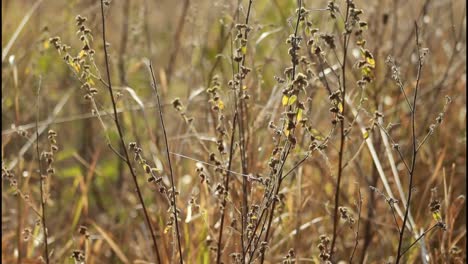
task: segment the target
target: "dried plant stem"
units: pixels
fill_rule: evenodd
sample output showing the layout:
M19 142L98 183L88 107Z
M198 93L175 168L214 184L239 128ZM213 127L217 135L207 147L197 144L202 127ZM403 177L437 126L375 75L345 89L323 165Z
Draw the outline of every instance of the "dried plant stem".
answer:
M217 254L216 263L221 263L222 238L223 236L224 223L226 207L226 198L229 192L229 188L230 174L233 156L234 150L234 143L235 131L237 118L237 114L236 112L233 118L232 131L231 136L230 151L228 163L228 167L226 173L224 187L224 191L223 198L221 206L221 220L219 234L218 239Z
M267 242L268 240L270 230L273 219L275 208L277 203L277 199L274 198L278 195L283 178L282 175L283 168L290 151L291 147L291 146L287 141L286 145L287 143L286 151L284 152L283 161L280 168L279 169L279 173L277 176L278 181L276 185L276 189L275 194L272 198L273 198L273 202L268 221L264 242ZM266 249L262 249L261 254L261 259L260 263L264 264L264 258L265 254L264 254Z
M334 212L333 233L331 245L330 250L330 258L332 258L337 235L337 231L339 216L338 217L339 198L341 183L343 168L343 164L344 150L346 137L344 129L344 118L340 120L340 140L339 155L338 168L336 188L335 195ZM351 34L347 32L344 34L343 45L343 62L341 66L343 84L342 82L341 98L343 98L342 107L342 115L345 116L346 104L345 100L346 94L346 67L348 47ZM348 0L346 3L346 14L344 23L346 28L348 24L349 13L350 9L350 3Z
M177 209L176 202L176 192L174 180L173 170L171 162L169 146L168 145L167 132L165 126L162 112L162 108L158 91L155 77L151 60L148 66L151 74L152 80L152 86L154 91L156 95L161 124L163 131L165 143L169 169L170 173L171 189L172 194L171 197L171 202L173 207L173 211L177 241L179 256L180 257L179 262L183 264L183 258L181 245L180 238L180 233L178 223Z
M421 76L421 72L423 64L421 59L419 37L419 33L418 26L416 22L414 22L415 27L416 41L416 46L418 57L418 65L417 76L414 95L412 105L410 108L411 120L412 148L412 158L411 167L408 172L409 176L408 195L406 203L406 209L404 215L402 227L399 234L399 239L397 255L396 264L400 263L402 255L401 253L405 228L406 223L410 209L410 204L413 191L413 181L418 150L417 146L415 125L416 102L419 86Z
M388 178L385 174L383 168L382 163L378 157L377 152L372 140L369 136L366 140L367 147L372 158L374 164L381 180L388 197L393 198L394 196ZM356 109L352 105L348 95L345 99L348 104L348 106L355 117L358 113ZM394 206L395 211L402 220L404 216L403 211L399 207L397 203ZM413 222L411 217L408 217L409 220L406 226L409 230L414 230L413 226L415 226ZM356 120L360 128L363 133L365 132L365 129L361 119L358 116Z
M361 251L361 255L359 263L364 263L367 254L367 250L371 242L372 236L375 231L370 227L372 227L371 223L371 219L373 219L375 212L374 207L375 209L375 192L369 188L368 194L367 213L366 219L366 223L364 227L364 238L363 245ZM374 163L372 171L370 182L371 186L375 186L377 182L378 178L378 173L376 165ZM376 148L380 149L381 144L378 144Z
M359 240L359 231L361 218L362 200L362 195L360 190L359 189L359 185L358 188L359 199L357 202L358 215L357 224L355 235L355 242L352 253L350 257L349 263L353 263L353 258L355 254L355 252L358 246Z
M39 170L40 190L41 219L43 231L44 239L44 250L45 260L47 264L49 264L49 259L48 240L48 236L46 224L46 209L44 189L45 188L44 184L43 173L39 148L39 132L38 128L39 112L39 101L40 103L39 97L41 85L41 76L39 79L39 83L37 91L37 95L36 112L36 149L38 161Z
M242 95L243 91L243 76L239 80L238 89L238 93L235 99L235 111L239 116L238 124L239 134L241 162L241 170L242 174L248 174L247 161L245 137L245 125L244 123L246 119L246 109L247 109L245 100ZM248 211L248 195L247 180L244 176L242 179L242 202L241 211L242 215L241 228L241 239L242 255L243 263L245 260L246 253L244 239L246 228L247 217ZM245 65L246 55L244 51L241 61L237 64L237 73L239 74L241 70ZM249 0L249 3L245 20L245 25L248 26L253 0ZM247 41L249 31L246 27L244 36L244 40Z
M265 228L264 228L267 221L266 217L268 216L268 207L270 206L270 202L273 196L273 194L275 190L275 185L273 185L273 186L266 196L266 197L263 202L264 203L262 207L261 213L254 228L250 239L248 243L247 242L246 252L249 252L249 250L252 245L253 240L257 237L255 245L254 245L252 250L249 254L249 259L248 263L252 262L254 254L257 249L258 243L260 242L260 238ZM258 236L255 235L260 225L262 226L260 230L260 232ZM278 147L280 143L279 139L278 142L275 147ZM281 160L283 160L283 153L281 157ZM293 171L290 171L286 174L288 174ZM264 220L263 220L264 216L265 216L265 220ZM269 176L272 177L272 175ZM262 225L262 219L263 223Z
M102 35L106 69L108 85L108 89L111 99L114 115L114 121L117 128L120 140L124 153L125 161L129 169L133 179L136 189L137 195L143 210L147 225L152 237L154 248L156 252L157 262L161 263L160 255L155 234L142 196L135 172L131 163L131 159L130 159L124 138L121 125L118 116L116 102L113 94L111 81L110 74L106 37L105 25L104 6L104 0L101 0L101 7L102 29Z
M421 239L431 231L435 228L441 225L439 224L441 223L437 222L427 230L422 233L413 243L409 245L407 249L403 250L398 257L398 259L400 258L408 251Z
M387 200L387 204L388 203L391 210L395 225L397 229L398 233L401 232L396 216L394 205L394 204L391 200Z
M22 215L23 209L23 203L22 199L18 199L17 202L17 209L19 213L17 215L17 222L18 224L16 229L17 243L18 255L17 260L17 264L21 264L23 255L22 244L21 233L23 221L22 222L23 213ZM36 212L36 211L34 208L33 210L40 218L40 213ZM3 183L2 186L3 188Z
M276 192L273 187L272 194L274 190L275 195L268 198L270 199L273 198L272 208L271 209L264 240L264 244L268 242L269 234L272 222L277 201L276 196L278 195L280 188L282 182L285 177L283 177L283 169L291 149L292 145L290 144L288 139L286 139L285 148L284 146L283 154L281 158L281 163L280 167L278 171L277 177ZM301 19L302 5L302 0L299 0L298 16L297 17L292 46L295 50L298 46L298 33L299 23ZM292 67L292 71L291 80L295 80L296 70L297 66L294 59L292 59L293 64ZM266 249L261 249L261 258L260 263L264 264L265 257L265 253ZM259 237L260 237L263 230L262 226ZM294 130L291 130L290 133L294 133ZM255 252L256 246L251 255Z

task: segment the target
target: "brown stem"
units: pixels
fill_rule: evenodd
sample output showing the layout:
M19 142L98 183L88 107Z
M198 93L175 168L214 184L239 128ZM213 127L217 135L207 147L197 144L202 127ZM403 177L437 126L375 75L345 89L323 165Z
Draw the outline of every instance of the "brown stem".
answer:
M281 185L283 179L282 174L283 168L292 145L288 144L283 160L283 161L279 170L279 173L277 177L278 179L275 194L273 197L273 203L268 222L266 231L265 236L264 242L268 242L269 233L271 226L277 201L277 199L276 199L280 189L280 185ZM264 264L264 258L265 254L264 254L266 249L262 249L261 256L261 261L260 263Z
M361 192L359 189L359 185L358 188L359 199L357 203L358 213L357 225L355 235L355 242L352 253L350 259L349 263L353 263L353 258L359 242L359 232L361 217L362 201L362 197Z
M339 217L338 214L339 199L341 183L343 168L343 161L344 151L346 136L344 130L344 118L340 120L340 141L339 156L338 169L336 189L335 193L334 214L333 233L331 245L330 250L330 259L333 255L337 234L337 229ZM342 92L341 96L342 100L342 115L345 116L346 102L345 104L346 92L346 67L348 46L351 33L346 32L344 36L343 45L344 50L342 68L341 66L343 84L342 82ZM348 0L346 4L347 6L346 11L345 22L345 32L348 22L350 6L350 1Z
M232 132L231 137L230 150L230 154L228 164L228 168L226 174L224 187L224 191L222 204L221 215L221 221L219 234L218 239L217 254L217 258L216 263L221 263L221 258L222 238L223 234L226 205L226 196L228 195L229 189L230 174L231 170L232 161L234 150L234 140L235 132L237 117L237 112L236 112L233 118Z
M422 233L409 247L402 252L400 253L399 257L403 256L406 252L410 250L415 244L427 234L431 231L436 227L440 226L440 222L436 223L427 230Z
M178 249L180 258L179 261L182 264L183 262L183 258L180 239L180 233L178 223L177 209L176 202L176 192L174 180L173 169L171 162L167 136L167 132L165 127L160 99L156 83L156 81L151 60L148 66L151 74L152 80L152 86L154 91L156 95L161 124L163 131L164 137L169 168L170 172L171 190L172 194L171 197L171 201L173 208L174 219L176 232Z
M142 196L135 172L132 166L130 157L129 156L124 138L121 125L118 117L117 108L115 100L113 93L110 75L106 37L105 25L104 6L104 0L101 0L101 6L102 28L103 32L102 33L103 45L105 58L105 62L107 77L108 89L112 104L114 115L114 121L117 128L121 145L123 146L125 161L131 173L136 189L137 195L143 210L147 225L152 237L154 248L155 249L158 263L161 263L160 255L156 240L155 234Z
M408 216L410 209L410 204L413 191L413 181L416 162L417 151L417 147L415 125L416 101L421 75L422 65L419 43L419 30L416 21L414 23L415 27L416 41L416 46L418 57L418 68L417 77L414 96L410 113L411 113L411 122L412 144L412 160L411 167L409 173L408 198L407 196L405 215L404 215L402 227L400 231L396 263L397 264L399 263L403 254L401 253L405 228Z
M278 172L277 177L277 182L275 196L273 196L273 204L270 213L270 217L269 217L266 231L265 236L264 243L268 243L269 232L272 222L277 201L276 196L278 195L283 178L284 180L283 173L283 168L289 154L292 146L287 139L286 139L284 156L283 154L281 165ZM298 48L298 33L299 23L301 19L302 0L299 0L298 16L297 17L292 46L295 53ZM296 62L296 58L292 57L292 71L291 80L295 80L296 66L297 68ZM266 249L262 249L261 254L261 259L260 263L264 264L265 257L265 253ZM253 256L255 249L254 249L251 255ZM291 110L292 106L289 106L289 110ZM290 133L294 132L293 128ZM261 231L263 231L263 227Z
M45 260L47 264L49 264L49 259L48 240L48 236L46 224L46 210L44 190L44 184L43 173L39 148L39 133L38 129L39 111L39 101L40 103L39 97L41 82L41 77L39 80L39 84L37 92L36 117L36 149L38 161L39 168L40 190L41 219L43 231L44 239L44 250Z
M243 81L244 77L241 76L239 80L238 93L235 99L235 105L236 111L239 115L239 121L238 123L240 147L241 163L242 174L248 174L247 159L246 151L245 134L244 123L246 119L246 109L247 109L245 100L242 95L243 93ZM244 264L246 254L245 247L244 238L246 227L247 218L248 210L248 184L247 180L244 176L242 179L242 207L241 235L242 257L242 261ZM245 65L246 54L244 53L241 60L237 65L237 73L240 74L241 70ZM248 25L252 6L253 0L249 0L249 4L245 21L245 25ZM243 37L247 42L249 29L245 29L245 33Z

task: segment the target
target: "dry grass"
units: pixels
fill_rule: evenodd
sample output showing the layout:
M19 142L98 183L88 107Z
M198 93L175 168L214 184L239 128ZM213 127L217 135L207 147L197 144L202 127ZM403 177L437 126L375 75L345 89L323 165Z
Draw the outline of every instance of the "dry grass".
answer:
M285 1L281 0L206 1L56 1L2 1L2 263L331 263L466 263L466 58L466 5L461 1L345 1Z

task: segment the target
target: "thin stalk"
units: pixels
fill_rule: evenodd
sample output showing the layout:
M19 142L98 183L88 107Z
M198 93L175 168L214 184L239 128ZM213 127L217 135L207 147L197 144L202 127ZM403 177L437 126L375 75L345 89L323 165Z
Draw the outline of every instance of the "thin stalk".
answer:
M221 263L221 257L222 239L224 226L226 199L227 194L228 196L229 188L230 174L234 149L234 140L235 132L237 117L237 112L236 112L233 118L233 124L231 137L230 150L230 154L228 164L228 168L226 172L225 182L224 187L225 194L223 196L222 206L221 213L221 221L219 234L218 239L217 254L217 258L216 263Z
M41 85L41 77L39 80L39 85L37 91L37 95L36 100L37 98L36 109L36 149L38 161L39 169L40 188L41 210L41 219L43 231L44 239L44 250L45 260L47 264L49 264L49 259L48 240L48 236L46 224L46 209L44 191L44 184L43 173L39 148L39 132L38 128L39 112L39 101L40 103L39 97Z
M267 221L266 217L268 217L268 210L270 205L269 202L273 196L275 189L275 184L267 194L265 199L264 200L264 205L260 208L262 208L261 213L253 230L251 237L248 242L247 245L246 252L249 252L249 250L255 237L257 237L257 239L253 248L249 255L249 259L248 263L252 262L254 253L257 249L257 246L259 242L265 227L265 225ZM255 235L261 224L260 232L258 236ZM276 149L279 146L280 142L278 139L278 143L275 146ZM274 176L273 173L270 173L270 178ZM284 155L282 153L281 160L283 160ZM265 215L265 219L264 221L263 218ZM263 220L263 224L261 226L262 221ZM290 173L291 171L287 172Z
M370 228L372 227L371 222L372 224L371 219L373 219L374 215L375 197L375 192L373 191L369 188L368 196L367 213L365 228L364 233L364 240L363 245L361 250L361 254L360 261L357 263L364 263L367 254L366 253L369 245L371 241L373 234L373 230ZM373 165L370 184L371 186L375 186L377 182L378 178L378 173L377 169L375 165ZM376 148L380 149L381 144L378 144ZM375 133L373 136L374 136L375 139Z
M400 228L396 217L394 205L392 201L387 201L391 209L392 214L395 224L396 227L399 233L400 231L401 233Z
M344 118L340 120L340 141L339 156L338 171L336 189L335 193L334 214L333 233L331 245L330 250L330 259L333 255L337 234L338 219L339 220L338 214L339 198L341 183L343 168L343 161L345 142L346 136L344 132ZM346 102L345 104L346 90L346 61L349 41L351 33L346 32L344 36L343 43L344 54L343 55L343 63L341 68L343 81L342 86L342 96L341 94L343 100L342 105L342 115L345 116ZM350 7L349 1L347 1L346 13L345 20L345 31L347 26L348 22Z
M235 101L236 113L239 113L239 120L238 124L239 134L240 148L241 160L242 174L248 174L245 146L245 131L244 127L246 104L244 99L242 99L243 85L243 77L240 77L239 82L239 89L237 97ZM248 210L248 198L247 179L244 177L242 180L242 205L241 238L242 254L243 264L245 261L245 256L246 254L244 240ZM246 54L243 52L242 59L237 66L237 73L239 74L241 70L245 65ZM248 7L245 21L245 25L248 25L252 6L253 0L249 0L249 4ZM249 31L247 27L245 30L244 39L247 41Z
M361 192L359 189L359 185L358 187L359 200L357 203L358 211L358 215L356 231L355 236L355 242L352 253L350 257L349 263L353 263L353 259L357 248L359 243L359 232L361 216L362 202L362 197Z
M267 242L268 240L270 230L274 214L275 208L277 203L277 199L275 199L279 192L281 183L282 183L283 178L282 177L282 173L285 162L291 148L292 147L289 143L285 153L283 161L280 168L279 173L277 177L278 179L277 186L275 194L275 196L273 196L273 202L271 211L266 230L264 242ZM264 264L264 258L265 254L264 254L266 249L262 249L261 256L261 261L260 263Z
M414 96L411 111L411 121L412 143L412 158L411 167L409 173L408 198L407 196L406 207L402 227L400 231L398 247L396 264L400 263L402 255L401 253L405 228L406 223L410 209L410 203L412 195L413 189L413 181L416 162L416 158L418 150L417 147L415 125L416 101L419 88L422 67L423 63L422 63L419 45L419 31L418 26L416 22L414 22L415 27L416 41L416 46L418 57L418 68L417 77Z
M175 226L179 256L180 257L179 262L182 264L183 262L183 258L181 245L180 238L180 233L178 223L177 209L176 202L176 192L174 180L173 169L170 157L170 153L168 144L167 133L164 122L161 105L160 98L157 87L154 73L153 68L151 61L150 61L148 66L152 77L152 86L154 91L156 95L161 124L163 131L164 137L169 168L170 173L171 189L172 194L171 197L171 201L173 208L173 212L174 216Z
M282 160L277 176L277 183L276 187L275 196L273 196L273 202L269 217L266 231L265 236L264 243L268 243L269 234L272 222L277 201L276 196L278 195L280 188L282 182L285 177L283 177L283 169L292 146L286 138L284 154L281 160ZM299 23L301 19L302 0L299 0L298 16L297 17L296 23L293 40L293 46L292 44L293 49L298 49L298 36L297 38L298 33ZM296 68L297 66L293 57L292 62L292 71L291 80L295 80ZM262 249L261 255L261 259L260 263L264 264L265 256L265 250L267 249ZM293 133L294 131L293 129L288 133ZM256 248L255 247L251 255L254 253ZM291 105L288 109L291 110ZM259 231L262 232L263 228ZM261 232L259 236L261 236Z
M400 253L399 258L405 254L408 251L421 239L427 234L434 229L434 228L439 226L440 225L439 221L438 223L436 223L427 230L422 233L412 244L408 246L408 248L404 250L404 251Z
M108 89L112 104L114 116L114 121L117 128L121 145L123 146L125 161L129 169L133 179L136 189L137 195L143 210L146 222L152 238L153 243L157 258L157 262L161 263L160 253L158 248L154 231L142 196L135 172L131 163L131 159L130 159L124 138L121 125L118 116L117 108L115 100L113 93L110 75L107 46L106 43L105 18L104 13L104 0L101 0L101 7L102 29L102 36L105 59L105 63L108 83Z

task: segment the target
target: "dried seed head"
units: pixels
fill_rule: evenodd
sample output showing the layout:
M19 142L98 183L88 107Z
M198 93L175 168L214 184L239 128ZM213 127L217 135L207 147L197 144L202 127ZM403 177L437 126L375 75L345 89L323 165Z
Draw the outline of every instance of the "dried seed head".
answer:
M80 226L79 229L79 234L84 235L87 233L87 227L85 226Z

